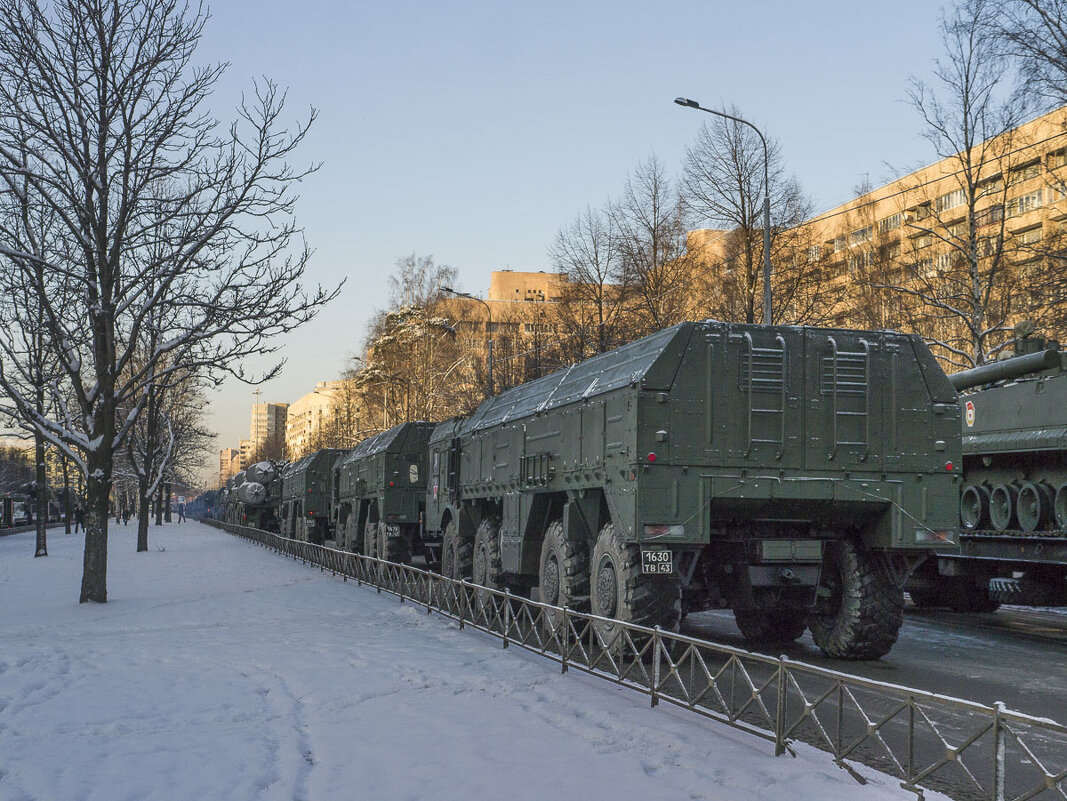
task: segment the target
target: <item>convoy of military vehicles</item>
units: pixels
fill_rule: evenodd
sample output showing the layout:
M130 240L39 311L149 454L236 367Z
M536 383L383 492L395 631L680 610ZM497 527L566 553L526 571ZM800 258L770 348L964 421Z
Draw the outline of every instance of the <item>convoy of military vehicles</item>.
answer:
M1067 363L1055 344L1028 337L1017 342L1019 356L946 377L919 336L894 333L703 322L678 325L486 399L470 416L439 422L404 423L361 442L353 451L321 450L285 467L263 462L232 478L211 502L221 519L400 563L416 561L446 575L610 618L675 630L685 613L729 607L743 635L756 642L788 643L809 628L817 645L831 656L852 659L881 657L892 647L903 619L904 589L918 606L948 605L959 611L988 612L1002 602L1067 605Z
M215 517L394 561L417 561L445 574L598 615L674 629L684 614L710 608L731 608L740 630L753 641L789 642L809 628L820 649L840 658L876 658L891 649L902 621L905 582L958 553L959 507L969 457L960 444L967 408L920 338L894 333L704 322L681 324L487 399L467 418L397 425L348 451L319 452L281 469L264 462L237 476L212 500ZM1054 510L1057 494L1041 490Z

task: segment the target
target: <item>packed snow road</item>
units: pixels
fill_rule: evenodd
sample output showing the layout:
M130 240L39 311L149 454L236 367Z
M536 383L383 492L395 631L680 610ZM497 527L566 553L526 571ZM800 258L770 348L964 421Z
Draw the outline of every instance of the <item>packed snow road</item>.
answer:
M908 606L898 640L889 654L878 661L854 662L831 659L820 652L808 634L791 646L771 648L772 655L784 654L794 659L876 680L972 700L989 706L1000 700L1013 710L1067 724L1067 615L1060 610L1046 611L1007 606L990 615L973 615L918 609ZM707 612L687 617L682 630L691 635L752 650L760 650L744 640L733 621L732 612Z
M579 673L560 675L555 664L470 630L366 587L355 586L213 529L194 523L151 528L151 551L136 555L134 527L113 527L110 545L109 604L78 605L82 538L51 533L48 558L32 559L32 533L0 539L0 798L7 800L252 799L538 799L891 799L912 798L892 779L875 775L861 788L825 754L798 744L799 758L774 757L772 744L666 705L649 710L647 698Z

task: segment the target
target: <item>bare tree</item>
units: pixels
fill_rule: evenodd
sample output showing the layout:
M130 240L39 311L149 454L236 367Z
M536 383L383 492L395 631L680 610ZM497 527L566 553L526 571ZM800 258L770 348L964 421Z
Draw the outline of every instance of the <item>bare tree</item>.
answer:
M1013 315L1027 312L1028 297L1013 282L1018 273L1005 221L1014 214L1026 212L1025 199L1013 198L1013 188L1027 177L1019 170L1022 145L1013 133L1025 111L1011 91L1011 70L1000 49L992 28L997 6L989 0L965 0L940 23L945 57L936 61L933 85L913 78L909 91L910 101L923 120L926 137L949 167L947 179L912 189L923 200L902 212L912 245L900 256L903 269L900 284L890 287L921 307L923 333L950 363L961 366L980 365L1006 345Z
M620 239L612 214L588 208L568 225L560 229L549 251L549 256L556 271L567 276L555 315L558 321L562 357L570 363L613 349L626 341L625 309L631 301L629 282L631 275L625 270Z
M994 29L995 35L1004 46L1004 51L1018 62L1020 75L1024 78L1026 91L1043 99L1047 105L1058 106L1067 103L1067 0L1002 0L997 6L997 13L988 15L987 21Z
M691 214L720 232L718 241L700 256L712 268L705 273L704 292L710 316L753 323L761 319L764 253L763 206L769 180L771 210L772 320L795 324L825 322L832 306L820 259L810 253L819 244L809 240L810 230L800 224L812 215L813 204L795 178L786 175L779 143L772 139L767 141L766 170L763 144L753 129L736 121L716 116L702 126L694 143L686 148L682 174L683 199ZM723 112L741 118L740 110L732 106Z
M621 197L611 204L611 215L627 284L632 289L634 329L629 333L631 339L688 319L696 261L686 247L686 233L689 227L684 208L675 186L661 162L653 155L636 166L627 179Z
M389 308L416 307L425 308L440 299L442 286L457 288L458 273L456 269L447 265L437 265L432 255L420 256L414 253L398 259L395 272L389 276Z
M251 381L275 374L280 364L258 377L244 374L242 357L275 352L271 338L307 321L333 293L319 289L308 294L299 286L309 257L293 218L293 186L304 175L287 164L311 120L288 133L281 127L285 97L272 82L263 83L239 109L237 121L224 130L203 110L224 66L192 67L192 60L208 15L202 8L191 10L176 0L90 0L45 6L41 0L0 0L0 185L14 204L54 212L63 245L43 254L26 252L10 239L0 240L0 251L40 300L49 342L59 364L49 384L55 411L41 413L10 374L21 355L0 335L0 383L21 419L77 463L87 482L86 536L80 601L106 602L107 518L114 459L147 403L146 389L176 370L199 370L217 378L226 372ZM142 330L151 311L168 307L168 335L152 353L142 350ZM66 391L74 395L74 405L64 403Z

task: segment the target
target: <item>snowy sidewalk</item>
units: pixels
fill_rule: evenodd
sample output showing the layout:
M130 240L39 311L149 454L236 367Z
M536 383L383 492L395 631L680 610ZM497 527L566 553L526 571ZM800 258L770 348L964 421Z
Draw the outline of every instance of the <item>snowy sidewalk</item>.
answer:
M774 757L771 744L665 705L650 710L647 698L577 672L561 676L557 665L452 623L417 607L324 574L208 527L193 523L150 528L150 552L135 554L135 527L111 527L108 605L79 605L82 538L49 532L49 558L32 559L33 534L0 538L0 799L134 801L421 799L558 799L562 801L649 799L820 799L913 799L890 778L877 777L861 788L825 754L800 746L800 758Z

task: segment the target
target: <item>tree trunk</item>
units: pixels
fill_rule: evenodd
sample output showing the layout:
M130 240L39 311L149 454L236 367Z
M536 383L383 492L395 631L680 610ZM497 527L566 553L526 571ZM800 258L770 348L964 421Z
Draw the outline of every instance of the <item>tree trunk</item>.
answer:
M163 488L161 483L155 495L155 523L157 526L161 526L163 522Z
M166 482L164 485L165 498L164 505L164 520L168 523L172 522L172 487L170 482Z
M37 487L36 498L37 513L35 558L47 556L46 530L48 519L48 490L45 466L45 450L43 437L39 434L35 434L36 483Z
M66 456L62 455L61 461L63 477L64 495L64 514L65 534L69 535L72 529L71 522L72 508L70 495L71 491L69 477L69 467Z
M138 534L137 552L148 550L148 535L151 513L151 499L148 494L147 479L141 478L139 484L137 516Z
M107 603L106 573L107 569L108 508L110 491L110 465L104 457L91 452L88 459L89 477L87 481L87 494L85 512L85 541L82 584L80 603L90 602Z
M146 477L138 477L138 486L137 523L138 528L137 537L137 552L148 551L148 535L151 500L148 496L148 481Z

